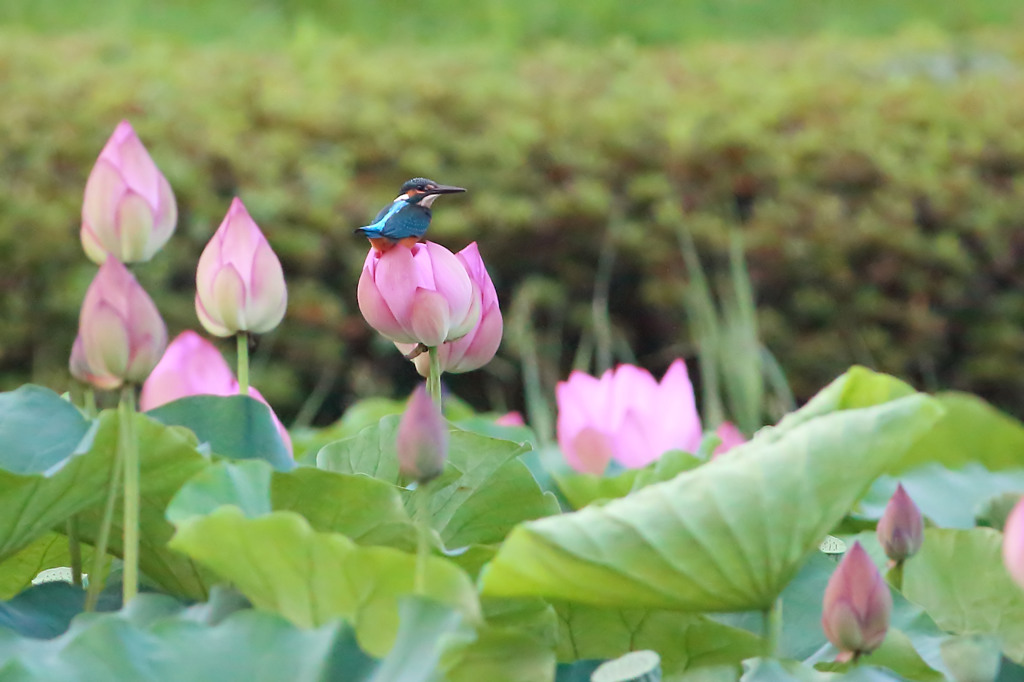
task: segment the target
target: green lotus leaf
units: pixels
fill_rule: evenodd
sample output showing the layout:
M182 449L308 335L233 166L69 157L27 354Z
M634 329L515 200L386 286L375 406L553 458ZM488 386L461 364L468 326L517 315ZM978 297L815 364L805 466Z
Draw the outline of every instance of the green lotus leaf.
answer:
M908 599L920 605L942 629L957 634L988 634L1002 637L1004 655L1018 663L1024 662L1024 592L1009 576L1001 560L1002 534L990 528L977 528L969 530L932 528L926 530L921 551L904 564L903 591Z
M485 596L540 596L606 607L673 609L691 611L734 611L768 608L829 530L839 522L876 477L913 445L939 418L942 409L927 395L911 395L872 407L827 413L808 419L794 419L703 466L600 507L521 524L512 533L480 577Z
M361 547L344 535L315 531L304 517L294 512L278 511L249 519L238 506L222 506L207 514L176 519L177 530L169 545L204 565L231 582L259 608L277 612L300 627L317 627L339 616L355 624L361 646L373 655L382 655L392 646L398 626L397 598L414 593L415 556L387 547ZM423 594L456 608L470 619L479 618L477 596L466 574L446 559L431 557L427 561Z

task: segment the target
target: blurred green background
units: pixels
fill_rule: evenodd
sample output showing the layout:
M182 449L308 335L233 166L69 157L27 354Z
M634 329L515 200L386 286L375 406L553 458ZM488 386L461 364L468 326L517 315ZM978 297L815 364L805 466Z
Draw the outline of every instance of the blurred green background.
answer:
M496 360L478 373L448 377L450 388L481 409L522 409L524 378L543 395L575 365L597 371L610 362L636 361L659 373L678 355L698 374L694 326L684 303L694 277L680 244L691 236L713 286L729 281L729 244L741 239L755 295L759 336L780 363L799 401L856 361L901 376L924 388L957 388L976 392L1020 416L1024 410L1024 40L1024 6L1017 0L975 2L756 0L615 2L611 0L436 2L195 2L0 0L0 390L31 380L65 391L71 384L65 368L82 296L94 270L81 253L77 235L82 189L95 158L119 119L130 120L176 191L181 217L175 239L137 274L160 304L172 334L198 326L192 309L195 261L235 195L241 196L283 260L292 296L286 321L254 351L254 382L288 422L327 424L359 397L404 395L418 379L411 366L366 326L355 305L355 287L367 246L350 231L366 223L408 177L421 175L470 188L468 195L438 201L431 237L455 250L476 239L495 280L506 317L506 338Z

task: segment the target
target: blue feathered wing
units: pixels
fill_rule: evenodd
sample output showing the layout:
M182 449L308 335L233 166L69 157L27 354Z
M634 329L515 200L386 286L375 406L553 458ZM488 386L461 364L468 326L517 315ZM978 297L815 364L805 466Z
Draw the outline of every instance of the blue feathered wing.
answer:
M355 231L369 237L383 237L397 241L405 238L414 237L419 238L425 234L431 221L431 212L428 208L415 204L410 204L403 200L398 200L380 211L371 225L359 228Z

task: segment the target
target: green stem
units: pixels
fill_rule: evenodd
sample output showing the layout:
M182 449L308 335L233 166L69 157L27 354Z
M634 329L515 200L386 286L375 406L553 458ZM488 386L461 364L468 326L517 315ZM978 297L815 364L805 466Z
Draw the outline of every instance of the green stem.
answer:
M891 586L898 591L902 592L902 582L904 561L896 561L888 573L888 581Z
M427 564L430 553L430 541L431 521L430 506L431 482L420 482L413 492L414 504L414 513L416 521L417 535L418 539L415 572L414 593L423 597L427 594L426 585Z
M782 626L782 601L780 596L773 604L773 605L764 611L764 635L767 646L766 656L771 657L777 657Z
M249 335L243 331L237 334L237 356L239 391L241 395L249 395L249 359L248 354Z
M427 381L428 392L438 406L442 406L441 397L441 379L442 373L438 347L428 347L429 367L429 373Z
M124 467L123 450L119 447L115 456L108 488L108 493L103 515L94 549L92 568L89 574L89 583L85 607L85 611L91 611L95 609L100 593L104 587L106 572L106 556L115 505L121 488L121 481Z
M139 529L140 483L140 467L138 445L134 428L135 404L134 386L126 385L123 389L119 406L120 446L123 450L124 473L123 574L123 602L126 606L138 591Z
M95 391L90 385L85 389L84 400L84 409L87 417L91 419L95 418L98 413Z
M75 586L82 587L83 583L82 573L82 558L79 534L79 520L77 515L72 515L67 522L68 545L72 575L72 581Z

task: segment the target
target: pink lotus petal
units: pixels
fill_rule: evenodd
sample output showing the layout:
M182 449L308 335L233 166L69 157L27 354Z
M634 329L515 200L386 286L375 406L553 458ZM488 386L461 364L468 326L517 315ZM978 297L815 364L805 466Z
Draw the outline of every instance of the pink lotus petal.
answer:
M154 161L128 123L123 121L115 132L115 137L120 137L117 147L117 155L122 173L131 189L144 197L144 201L151 206L156 206L159 200L158 179L162 177ZM125 130L127 134L119 135Z
M438 292L420 288L415 291L409 322L414 337L424 344L429 347L438 347L443 344L448 333L450 320L448 303L444 296Z
M595 428L586 427L575 435L567 447L563 449L567 462L575 469L583 473L599 475L605 471L613 455L613 448L608 435Z
M727 452L733 448L746 442L744 434L731 422L722 422L716 430L716 434L719 438L721 442L715 449L712 456L716 457Z
M412 336L412 330L410 321L415 292L420 288L417 266L409 249L403 248L394 248L379 256L376 262L373 279L376 288L394 317L400 324L407 335Z
M373 270L365 265L357 285L357 300L359 308L364 317L371 326L387 338L400 342L409 343L409 348L402 353L409 353L418 343L412 335L406 331L394 316L373 280ZM369 259L374 257L372 251Z
M451 319L460 321L471 315L470 311L475 302L473 286L465 267L455 255L440 245L427 241L423 246L430 255L431 273L434 284L432 288L443 296L449 305ZM469 324L470 328L477 322L474 318Z
M525 422L521 413L515 411L511 411L497 418L495 422L497 425L513 427L520 426L525 426Z
M1004 564L1011 578L1024 590L1024 497L1013 508L1004 525L1002 551Z
M215 317L223 326L233 330L240 330L248 328L246 316L246 287L241 275L231 264L227 264L218 270L209 293L209 297L204 302L205 311Z

